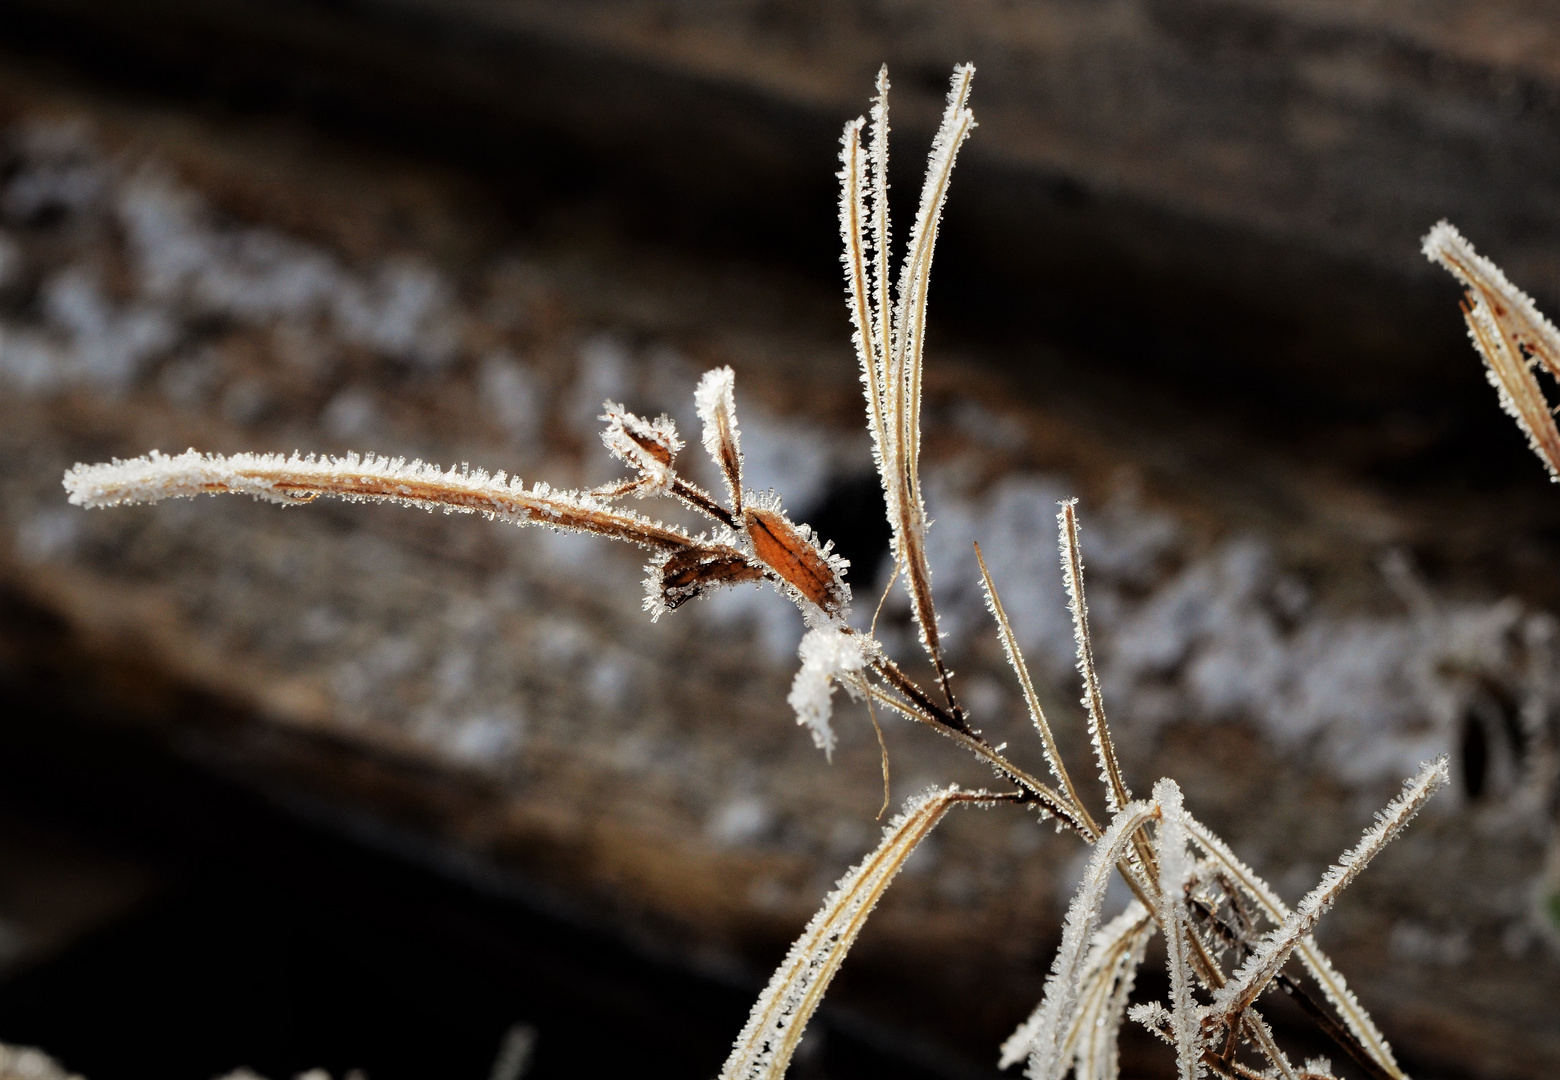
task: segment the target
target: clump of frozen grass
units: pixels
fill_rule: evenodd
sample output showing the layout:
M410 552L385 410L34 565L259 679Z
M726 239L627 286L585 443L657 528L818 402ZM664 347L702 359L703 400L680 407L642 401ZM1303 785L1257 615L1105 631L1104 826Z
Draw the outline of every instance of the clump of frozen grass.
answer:
M1560 376L1560 332L1492 261L1479 255L1451 224L1442 220L1424 237L1422 249L1427 258L1447 268L1466 287L1463 311L1472 342L1486 363L1488 379L1496 389L1503 409L1515 420L1554 481L1560 481L1560 431L1533 369L1541 368L1552 377Z
M130 461L75 467L64 478L72 503L95 508L226 491L293 506L323 497L386 501L607 537L648 552L645 605L654 618L726 586L768 582L795 604L808 628L789 702L819 748L831 754L833 688L901 714L958 743L993 769L993 790L933 789L910 801L889 824L877 849L842 878L759 997L722 1073L722 1080L780 1080L820 1000L874 907L907 859L950 809L962 805L1025 807L1074 834L1093 849L1038 1009L1001 1047L1004 1065L1026 1060L1033 1080L1106 1080L1117 1075L1116 1036L1128 1016L1173 1046L1180 1078L1325 1080L1332 1066L1314 1060L1298 1070L1275 1041L1257 1003L1275 981L1304 1001L1321 1029L1374 1080L1405 1080L1386 1043L1310 934L1316 922L1344 888L1448 777L1445 759L1427 762L1364 838L1293 912L1185 810L1179 787L1160 779L1148 800L1134 800L1112 738L1091 641L1076 503L1063 501L1058 518L1062 569L1091 744L1107 816L1096 820L1063 761L995 583L976 548L984 596L1031 713L1054 784L1022 770L975 728L946 665L931 581L920 465L922 365L930 268L952 170L975 121L967 104L974 68L957 66L928 164L918 211L898 274L893 276L887 181L888 83L886 68L878 77L867 146L865 118L847 123L842 141L840 219L847 292L874 456L886 503L896 578L902 580L935 684L922 685L896 663L873 635L850 624L847 564L805 524L791 522L778 496L746 488L732 370L707 372L694 395L703 444L723 479L722 499L687 480L676 467L684 443L668 417L648 420L606 403L604 443L630 474L595 489L566 491L475 470L367 456L152 454ZM1165 934L1171 1001L1128 1006L1136 971L1153 933ZM629 498L673 498L706 519L697 535L618 505ZM1100 929L1101 909L1111 875L1119 874L1135 897L1126 912ZM1282 969L1292 957L1310 976L1326 1006ZM1546 445L1541 420L1529 416L1536 445Z
M1553 480L1560 483L1560 428L1538 376L1541 370L1553 381L1560 378L1560 333L1526 294L1515 286L1495 263L1479 254L1454 226L1444 220L1436 224L1424 238L1422 249L1427 258L1447 268L1464 286L1463 312L1472 342L1485 363L1487 377L1496 390L1502 407L1515 421ZM1547 869L1537 893L1537 922L1551 940L1560 940L1560 879L1553 868L1560 867L1560 840L1552 838ZM1554 747L1535 718L1524 721L1545 763L1541 770L1554 777ZM1551 630L1534 626L1535 638L1549 638ZM1541 779L1528 790L1541 790ZM1534 770L1535 780L1543 772Z

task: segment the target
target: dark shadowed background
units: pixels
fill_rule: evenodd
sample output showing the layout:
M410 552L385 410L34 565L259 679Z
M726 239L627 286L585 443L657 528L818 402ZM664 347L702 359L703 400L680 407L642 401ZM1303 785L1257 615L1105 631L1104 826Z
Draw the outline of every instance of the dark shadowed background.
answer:
M956 172L932 289L925 455L936 587L967 700L1021 759L1040 757L979 598L969 542L980 540L1070 752L1084 753L1055 542L1055 500L1079 495L1106 697L1134 785L1173 775L1198 813L1292 900L1303 894L1420 759L1450 752L1457 782L1330 914L1320 936L1416 1077L1539 1078L1560 1067L1560 622L1560 498L1498 408L1460 324L1455 286L1418 254L1419 236L1446 216L1552 313L1560 305L1560 14L1538 0L1048 0L1027 4L459 0L0 0L0 1041L41 1046L85 1076L203 1080L243 1065L279 1080L314 1066L381 1079L487 1077L507 1031L536 1032L532 1075L714 1075L757 989L837 876L874 844L881 791L878 744L862 712L840 705L841 748L827 765L784 705L802 626L786 604L747 589L698 602L652 624L640 609L641 558L588 540L373 506L272 507L231 500L88 513L66 506L58 478L70 463L161 450L374 450L578 485L614 476L594 432L604 398L696 430L690 392L703 369L733 366L749 474L850 557L858 609L876 603L888 540L864 434L838 265L836 142L887 61L894 84L894 188L903 237L951 65L974 62L977 128ZM1037 1000L1082 852L1021 813L990 810L947 821L875 914L793 1071L799 1076L992 1076L997 1044ZM979 769L904 724L887 723L896 801L936 781L981 782ZM1169 1075L1160 1047L1129 1041L1125 1074ZM913 660L907 608L890 600L884 640Z

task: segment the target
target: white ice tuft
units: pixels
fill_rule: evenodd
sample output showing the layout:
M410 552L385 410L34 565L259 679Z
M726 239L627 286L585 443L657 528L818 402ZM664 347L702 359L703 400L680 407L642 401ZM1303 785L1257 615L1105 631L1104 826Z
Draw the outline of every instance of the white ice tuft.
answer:
M802 664L795 677L787 700L796 712L798 724L810 728L815 744L831 757L837 739L831 725L833 681L841 676L860 672L866 664L864 638L825 624L810 630L804 637L798 650Z

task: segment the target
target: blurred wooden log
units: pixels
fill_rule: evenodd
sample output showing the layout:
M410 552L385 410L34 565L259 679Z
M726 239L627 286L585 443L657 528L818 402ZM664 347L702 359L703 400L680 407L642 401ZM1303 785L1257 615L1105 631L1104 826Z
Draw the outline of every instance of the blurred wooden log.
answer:
M745 5L607 0L565 6L520 0L369 0L353 6L278 0L159 1L128 6L85 0L9 0L0 10L13 49L44 51L147 87L218 95L245 108L281 104L563 186L601 183L637 193L641 216L667 228L744 236L773 253L790 250L824 272L831 264L829 172L841 116L862 112L873 72L886 60L895 74L902 154L928 132L952 63L971 59L980 69L977 111L983 128L963 171L938 299L964 322L1059 337L1186 374L1274 382L1292 393L1358 401L1458 393L1470 384L1441 283L1417 256L1417 240L1434 220L1448 216L1544 300L1560 299L1556 187L1560 94L1552 21L1540 3L1356 4L1318 0L1134 0L1102 5L896 4L892 10L801 1Z
M842 748L827 768L785 709L798 623L746 593L692 605L652 626L639 609L638 556L485 523L358 506L286 511L233 499L89 514L64 505L57 480L68 464L151 449L368 449L484 465L568 484L606 479L593 428L603 397L680 419L699 370L735 366L753 479L855 550L858 604L872 596L874 540L849 513L868 462L839 292L769 269L735 269L611 234L584 211L520 229L463 178L273 125L216 124L10 77L0 84L8 163L2 201L10 274L0 291L0 574L18 612L45 612L52 630L9 616L4 627L12 670L115 705L184 751L452 868L525 878L585 914L711 962L760 972L803 923L831 881L871 843L880 794L876 741L861 717L841 718ZM1071 715L1066 633L1046 530L1054 496L1082 493L1106 675L1134 784L1177 776L1192 808L1296 897L1354 837L1413 753L1460 749L1462 791L1382 859L1328 922L1323 937L1417 1075L1540 1076L1560 1052L1559 990L1544 906L1554 894L1553 781L1540 752L1554 740L1555 682L1545 612L1560 605L1553 532L1560 510L1546 485L1467 486L1414 456L1420 435L1391 428L1340 429L1297 443L1227 421L1206 400L1088 377L1094 356L968 344L935 350L928 375L928 448L947 586L960 674L992 733L1029 738L963 563L966 535L985 537L1010 609L1019 605L1058 717ZM991 813L950 819L921 868L897 884L841 977L840 997L983 1056L1036 999L1078 852L1024 819ZM896 800L936 780L985 780L946 747L890 725ZM1383 484L1373 467L1407 457L1421 486ZM1399 563L1377 564L1393 548L1417 554L1430 584ZM1487 390L1467 407L1496 413Z

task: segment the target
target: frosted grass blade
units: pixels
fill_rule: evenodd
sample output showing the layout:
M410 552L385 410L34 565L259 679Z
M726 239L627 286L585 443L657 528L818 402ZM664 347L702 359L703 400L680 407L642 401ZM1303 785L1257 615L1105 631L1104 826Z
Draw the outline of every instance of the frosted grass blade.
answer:
M527 489L517 480L476 470L443 470L431 464L355 454L338 457L268 454L204 455L192 450L172 457L155 451L136 459L93 465L75 465L63 479L71 503L86 507L107 507L218 493L244 494L285 505L306 504L323 495L351 501L384 501L449 512L474 513L520 525L545 525L561 530L595 533L661 552L688 549L694 542L681 530L620 509L583 492L554 490L542 483Z
M1418 774L1405 784L1403 791L1377 817L1376 821L1355 847L1346 852L1281 925L1270 932L1257 946L1228 984L1215 993L1213 1008L1228 1024L1249 1007L1277 974L1283 964L1341 892L1408 823L1428 799L1449 780L1449 765L1444 757L1424 764Z
M904 863L950 808L961 803L991 802L998 798L988 793L960 791L957 787L932 790L912 800L884 831L884 838L877 849L843 878L798 939L755 1004L720 1075L721 1080L781 1080L807 1024L874 907Z
M1560 377L1560 333L1538 310L1529 297L1513 285L1493 262L1479 255L1465 238L1446 221L1439 222L1425 237L1421 248L1426 257L1446 268L1466 286L1464 314L1474 344L1485 361L1490 382L1497 388L1503 409L1514 418L1554 480L1560 480L1560 431L1531 366L1533 361L1540 363L1554 376Z

